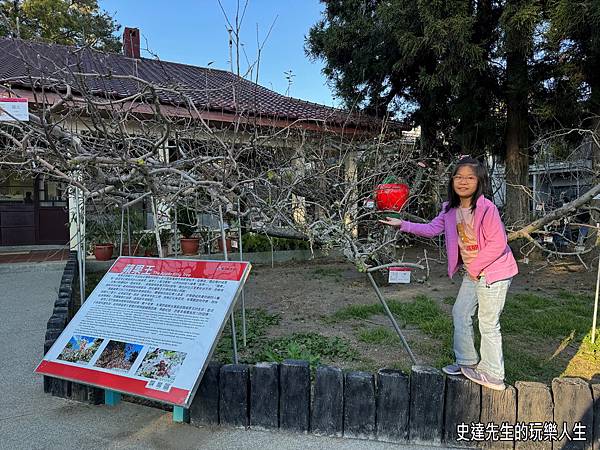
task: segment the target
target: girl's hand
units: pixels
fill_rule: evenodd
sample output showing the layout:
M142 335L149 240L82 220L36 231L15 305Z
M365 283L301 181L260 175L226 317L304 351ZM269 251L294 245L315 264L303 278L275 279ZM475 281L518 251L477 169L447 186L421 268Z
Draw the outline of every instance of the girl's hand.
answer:
M479 283L479 277L476 277L471 274L468 272L467 271L468 276L472 281L477 283L478 281Z
M396 218L386 217L385 220L377 220L381 223L395 227L400 227L402 223L402 220Z

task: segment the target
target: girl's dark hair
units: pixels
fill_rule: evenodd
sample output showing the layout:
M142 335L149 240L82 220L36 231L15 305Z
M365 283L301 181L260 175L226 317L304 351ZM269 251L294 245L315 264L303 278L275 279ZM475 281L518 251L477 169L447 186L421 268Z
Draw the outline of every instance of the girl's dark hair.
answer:
M446 212L453 208L460 206L460 198L454 190L453 182L453 178L457 173L459 168L463 166L471 166L473 169L477 178L477 188L471 199L471 210L474 211L476 207L476 203L480 196L484 195L484 193L488 192L489 182L488 172L484 165L478 160L469 156L461 158L454 167L448 182L448 203L445 209Z

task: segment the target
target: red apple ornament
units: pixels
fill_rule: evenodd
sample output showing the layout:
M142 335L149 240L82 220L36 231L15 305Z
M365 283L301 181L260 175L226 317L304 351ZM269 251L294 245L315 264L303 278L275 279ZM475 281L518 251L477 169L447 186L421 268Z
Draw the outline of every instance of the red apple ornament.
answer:
M385 184L381 184L376 187L375 196L376 205L378 210L396 211L400 211L408 199L409 195L409 188L406 184L400 183L387 183Z

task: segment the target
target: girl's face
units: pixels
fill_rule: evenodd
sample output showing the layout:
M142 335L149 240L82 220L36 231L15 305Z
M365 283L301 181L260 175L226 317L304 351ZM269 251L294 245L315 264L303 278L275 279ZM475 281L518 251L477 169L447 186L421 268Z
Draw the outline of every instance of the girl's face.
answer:
M455 192L461 199L466 198L471 198L477 189L478 183L478 179L472 166L464 165L459 167L456 173L453 177L453 188Z

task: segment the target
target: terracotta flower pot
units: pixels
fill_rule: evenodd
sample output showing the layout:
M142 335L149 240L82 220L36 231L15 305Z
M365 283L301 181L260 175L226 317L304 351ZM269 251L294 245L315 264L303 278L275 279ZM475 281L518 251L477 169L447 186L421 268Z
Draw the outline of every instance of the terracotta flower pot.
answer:
M180 240L181 248L183 255L194 255L198 254L199 244L199 238L182 238Z
M103 243L99 244L95 244L94 251L94 255L97 260L102 261L106 261L111 259L113 255L114 249L114 245L110 243Z
M409 187L405 184L397 184L381 184L377 186L375 194L376 205L379 210L389 210L400 211L405 204L409 196Z

